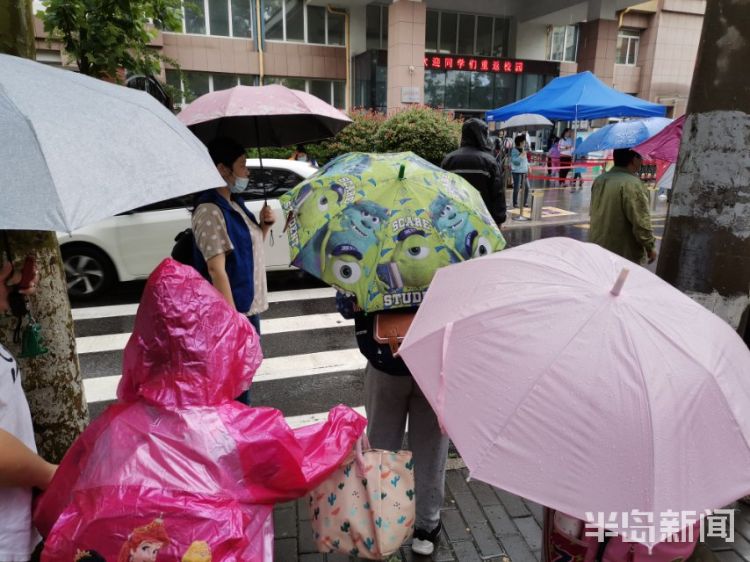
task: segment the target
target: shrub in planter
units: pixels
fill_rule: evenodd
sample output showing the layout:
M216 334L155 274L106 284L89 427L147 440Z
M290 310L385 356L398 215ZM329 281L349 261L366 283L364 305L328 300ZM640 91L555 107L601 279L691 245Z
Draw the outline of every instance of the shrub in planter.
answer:
M338 133L335 137L321 143L321 148L324 153L325 160L350 152L374 152L376 134L385 120L385 115L376 112L363 110L354 110L348 115L352 120L351 124Z
M459 147L461 132L461 122L445 112L422 106L402 110L388 118L379 129L375 136L375 151L380 152L394 152L411 151L429 161L439 165L445 155Z

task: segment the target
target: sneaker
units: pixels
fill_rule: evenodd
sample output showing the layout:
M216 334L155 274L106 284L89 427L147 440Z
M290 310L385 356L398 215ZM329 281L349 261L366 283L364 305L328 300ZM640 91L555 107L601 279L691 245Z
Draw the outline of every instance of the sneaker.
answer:
M415 530L411 547L413 552L420 555L429 556L434 552L435 547L439 540L439 535L443 525L439 522L437 527L429 532L419 528Z

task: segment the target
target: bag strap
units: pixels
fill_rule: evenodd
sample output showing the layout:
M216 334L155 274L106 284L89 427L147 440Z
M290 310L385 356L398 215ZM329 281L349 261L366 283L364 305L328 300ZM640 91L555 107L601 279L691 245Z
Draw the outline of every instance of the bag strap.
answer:
M366 466L364 456L364 450L369 450L372 448L368 438L366 432L363 432L359 439L356 441L355 448L355 459L357 474L360 478L364 477L366 470Z

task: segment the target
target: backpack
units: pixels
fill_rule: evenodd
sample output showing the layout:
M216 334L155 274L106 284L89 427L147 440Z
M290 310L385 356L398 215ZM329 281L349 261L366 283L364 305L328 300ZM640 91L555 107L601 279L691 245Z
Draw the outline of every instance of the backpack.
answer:
M193 249L195 244L195 240L193 232L191 228L187 228L176 235L175 239L175 243L170 256L175 260L183 264L195 267Z

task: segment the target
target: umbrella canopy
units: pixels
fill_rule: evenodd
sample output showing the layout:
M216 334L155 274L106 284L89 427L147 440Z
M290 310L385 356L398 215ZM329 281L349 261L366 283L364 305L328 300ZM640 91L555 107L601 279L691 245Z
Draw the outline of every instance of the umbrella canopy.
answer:
M523 128L528 129L534 129L548 127L552 127L553 123L544 116L536 114L518 114L501 123L500 129L519 129Z
M0 209L0 228L70 231L128 210L181 195L219 186L224 184L203 144L164 107L148 94L20 58L0 54L0 126L4 139L0 146L0 187L2 194Z
M671 119L660 117L655 117L639 120L622 121L605 126L588 136L575 150L575 155L581 155L596 151L623 148L631 148L658 133L671 123Z
M621 513L637 509L654 514L658 535L660 514L670 510L700 512L721 507L750 492L750 377L750 351L728 324L653 274L595 245L560 237L536 241L485 258L445 268L437 273L399 352L466 462L473 477L584 520L587 512ZM611 292L624 267L631 270L618 295Z
M526 113L535 113L554 120L586 120L610 117L649 117L665 116L667 107L642 100L609 87L590 72L586 71L578 74L556 78L538 92L519 101L488 112L486 116L488 121L504 121L515 115Z
M315 96L279 85L263 86L240 86L203 95L185 108L178 116L203 142L207 143L218 137L230 137L246 147L284 146L317 141L332 137L351 122L345 114Z
M288 217L292 264L346 293L355 295L359 306L367 312L418 305L436 270L446 265L499 250L505 246L505 241L486 208L479 192L461 177L444 171L412 153L393 154L350 153L331 162L319 172L282 197L281 204Z
M673 163L677 161L686 114L673 121L673 122L660 132L634 148L644 157L653 160L661 160Z

